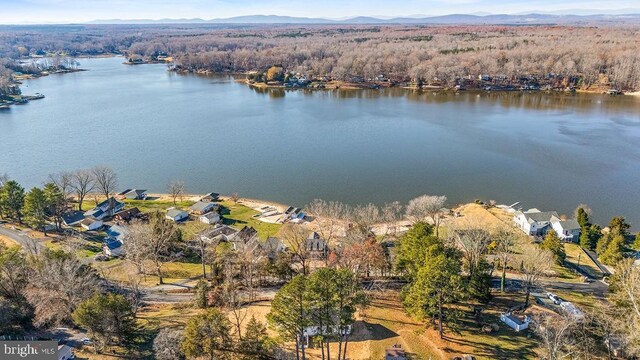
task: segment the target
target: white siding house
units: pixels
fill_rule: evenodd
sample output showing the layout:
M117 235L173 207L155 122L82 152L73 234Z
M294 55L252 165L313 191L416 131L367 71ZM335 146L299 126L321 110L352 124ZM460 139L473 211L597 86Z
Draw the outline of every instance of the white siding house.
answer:
M171 209L168 209L165 217L175 222L179 222L189 218L187 217L189 217L188 213L182 210L174 208L169 208Z
M216 212L210 212L208 213L200 216L199 219L200 222L211 225L217 223L221 220L220 215Z
M83 228L90 231L98 230L98 229L102 228L103 224L103 222L102 221L90 218L86 218L80 223L82 227Z
M572 219L568 220L563 220L554 217L551 221L551 225L553 229L556 233L560 239L570 242L578 242L580 234L581 231L580 226L577 221Z
M513 219L515 224L524 232L528 235L534 236L539 235L544 235L549 230L552 218L554 217L559 218L558 214L554 211L546 212L542 212L536 209L532 209L525 212L519 211L516 212Z

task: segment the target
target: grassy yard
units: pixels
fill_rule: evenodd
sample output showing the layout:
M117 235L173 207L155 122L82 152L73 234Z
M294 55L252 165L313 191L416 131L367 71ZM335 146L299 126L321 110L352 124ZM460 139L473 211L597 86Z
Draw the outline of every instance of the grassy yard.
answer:
M565 244L566 257L566 261L576 266L580 265L580 269L587 273L590 276L594 278L602 278L602 273L596 265L587 254L586 255L579 245L575 244Z
M246 226L250 226L254 228L258 231L258 236L262 239L266 239L270 236L275 236L283 225L279 224L275 224L263 222L255 218L255 215L259 214L259 212L243 205L235 203L232 201L224 201L220 203L227 211L223 211L223 223L238 229L240 229Z

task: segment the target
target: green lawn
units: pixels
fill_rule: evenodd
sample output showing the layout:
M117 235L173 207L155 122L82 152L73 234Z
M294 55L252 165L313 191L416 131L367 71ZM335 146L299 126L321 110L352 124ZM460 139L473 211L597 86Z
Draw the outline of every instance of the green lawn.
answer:
M250 226L256 229L260 238L262 239L266 239L270 236L275 236L283 225L279 224L273 224L260 221L253 216L259 214L259 212L241 204L237 204L232 201L224 201L220 203L228 211L223 211L223 223L238 229L240 229L246 226Z
M196 202L190 201L177 201L175 205L174 205L173 201L165 200L124 200L124 202L127 206L126 208L138 207L138 209L142 212L148 213L157 210L164 212L167 208L172 207L176 207L187 211L189 207Z

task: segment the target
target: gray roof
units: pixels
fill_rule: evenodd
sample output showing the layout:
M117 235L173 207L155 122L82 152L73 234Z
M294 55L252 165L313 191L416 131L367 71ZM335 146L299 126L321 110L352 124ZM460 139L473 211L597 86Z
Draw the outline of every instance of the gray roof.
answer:
M196 211L202 211L211 206L215 206L216 205L210 202L206 202L198 201L190 207L191 210Z
M573 229L580 229L580 226L576 219L571 219L569 220L562 220L558 221L562 227L562 228L566 230Z
M173 218L177 217L179 214L186 213L182 210L178 209L173 208L175 209L171 209L167 210L167 215Z
M546 212L534 212L524 213L525 216L530 223L533 222L549 222L553 216L558 217L559 217L556 211L548 211Z

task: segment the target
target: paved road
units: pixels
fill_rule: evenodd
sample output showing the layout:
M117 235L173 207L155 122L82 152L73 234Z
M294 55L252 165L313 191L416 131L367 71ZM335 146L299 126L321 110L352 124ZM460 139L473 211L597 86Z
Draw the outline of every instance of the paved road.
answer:
M39 252L46 248L38 241L29 237L26 232L11 229L0 225L0 234L17 242L25 251L29 250L35 250Z

